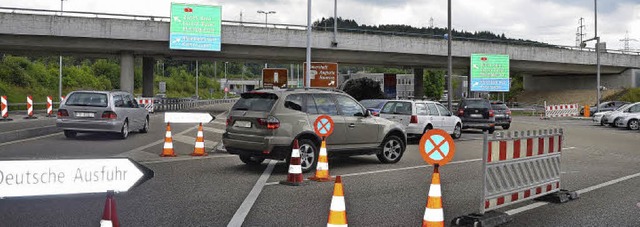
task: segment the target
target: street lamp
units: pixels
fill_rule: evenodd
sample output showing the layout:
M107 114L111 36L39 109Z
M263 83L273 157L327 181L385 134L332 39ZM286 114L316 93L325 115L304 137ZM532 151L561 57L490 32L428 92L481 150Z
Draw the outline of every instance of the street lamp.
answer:
M594 27L594 38L582 41L580 45L582 48L586 47L586 42L595 40L596 42L595 48L596 54L596 66L597 88L597 100L595 113L599 112L600 103L601 99L600 70L600 37L597 36L597 0L594 0L594 15L595 20Z
M269 11L267 12L265 11L260 10L256 12L259 13L265 14L265 27L268 27L268 15L270 14L274 14L277 12L273 11Z
M224 93L224 99L227 99L227 95L228 91L227 89L228 85L227 72L227 64L230 62L224 62L225 72L225 78L224 91L223 89Z
M59 55L59 88L58 97L60 100L61 103L62 101L61 99L62 95L62 66L63 68L62 61L62 55ZM63 4L65 0L59 0L61 1L60 16L62 16L63 8Z

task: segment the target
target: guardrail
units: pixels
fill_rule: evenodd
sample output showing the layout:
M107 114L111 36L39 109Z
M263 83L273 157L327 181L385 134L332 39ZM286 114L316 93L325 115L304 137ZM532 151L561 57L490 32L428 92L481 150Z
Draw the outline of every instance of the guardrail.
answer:
M175 111L179 110L195 108L207 105L226 104L231 103L235 103L238 99L216 99L206 100L184 99L178 99L170 98L168 99L158 99L154 100L154 112L159 111L159 112L170 111Z
M35 9L8 7L0 7L0 12L5 12L27 14L63 16L69 16L95 18L125 19L132 20L142 20L153 21L170 22L170 17L164 16L140 15L90 12L74 11L66 11L62 12L57 10ZM595 48L587 47L583 48L575 46L555 45L532 41L518 40L500 40L459 37L452 37L456 40L498 43L555 48L559 48L578 51L584 51L595 52ZM377 34L387 35L410 36L430 38L443 39L444 35L405 32L387 31L371 29L343 28L338 28L338 31L354 33ZM227 20L222 20L222 25L261 27L300 30L306 30L306 25L286 24L274 24L276 23L267 24L259 22L251 22ZM640 55L640 51L635 51L612 49L606 49L605 52L612 53L632 55ZM314 26L313 29L318 30L332 31L334 27Z

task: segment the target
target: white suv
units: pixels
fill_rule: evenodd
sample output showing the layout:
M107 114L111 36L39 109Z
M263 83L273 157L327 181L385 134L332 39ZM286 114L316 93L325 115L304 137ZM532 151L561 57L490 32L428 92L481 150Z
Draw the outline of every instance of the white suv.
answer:
M387 102L380 111L380 117L398 122L405 126L407 135L408 136L420 138L428 129L441 129L452 135L453 138L460 138L461 136L462 122L460 118L455 116L440 103L431 101L411 100L393 100Z

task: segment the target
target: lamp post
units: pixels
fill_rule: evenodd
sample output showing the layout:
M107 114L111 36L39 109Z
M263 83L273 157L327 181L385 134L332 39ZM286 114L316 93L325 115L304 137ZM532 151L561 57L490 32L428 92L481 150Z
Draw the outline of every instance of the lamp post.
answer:
M224 62L225 72L225 78L224 91L223 89L224 93L224 99L227 99L227 93L228 93L227 89L228 85L227 72L227 66L228 62Z
M61 99L62 95L62 66L63 68L62 61L62 55L59 55L59 85L58 98ZM61 1L60 16L62 16L63 8L63 4L65 0L59 0ZM62 102L62 100L59 101Z
M596 65L597 89L596 87L597 93L597 100L595 113L599 112L599 110L601 99L601 85L600 64L600 37L598 37L597 32L597 0L594 0L594 34L594 38L582 41L581 45L579 45L583 48L586 47L586 42L595 40L596 42L595 48L596 54Z
M311 66L310 68L311 60L311 8L312 4L311 0L306 0L308 1L307 20L307 34L306 61L306 70L305 74L306 78L305 80L306 88L310 88L310 83L311 79L310 76Z
M447 88L448 92L447 97L447 104L448 110L452 111L452 93L453 95L452 86L452 78L453 74L452 67L452 29L451 8L451 0L448 0L448 35L447 39L448 49L448 75L447 84L448 84Z
M265 14L265 27L269 28L268 27L268 15L270 14L274 14L277 12L273 11L266 11L260 10L256 12L258 13Z

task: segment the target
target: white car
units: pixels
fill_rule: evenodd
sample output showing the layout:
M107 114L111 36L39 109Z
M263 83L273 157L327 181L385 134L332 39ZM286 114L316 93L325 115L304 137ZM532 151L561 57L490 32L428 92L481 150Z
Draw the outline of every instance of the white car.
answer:
M609 125L615 127L616 127L616 119L619 119L619 117L626 113L629 113L629 110L634 107L639 106L640 106L640 102L635 102L637 103L627 104L622 106L614 111L612 111L603 115L602 120L601 118L602 125Z
M611 113L613 111L605 111L603 112L599 112L594 114L592 120L595 124L598 124L602 126L604 125L604 122L602 120L605 114Z
M453 138L460 138L461 136L462 122L460 118L454 115L441 104L437 102L416 100L393 100L387 102L380 111L380 117L390 120L398 122L405 126L406 132L408 137L415 137L420 138L428 129L441 129L452 135Z
M640 127L639 123L640 117L640 105L636 105L626 110L625 112L614 119L615 125L617 127L623 128L625 127L632 130L638 130Z

